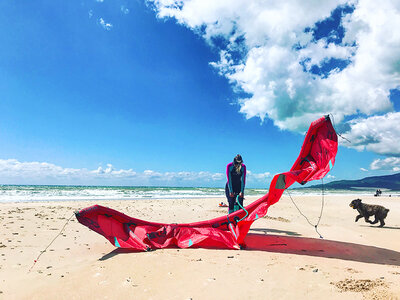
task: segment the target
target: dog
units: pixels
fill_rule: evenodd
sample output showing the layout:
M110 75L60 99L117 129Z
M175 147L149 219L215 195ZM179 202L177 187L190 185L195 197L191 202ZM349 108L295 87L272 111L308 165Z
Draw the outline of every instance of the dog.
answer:
M384 220L388 214L389 210L382 206L378 205L363 204L361 199L356 199L351 202L349 206L358 211L359 215L356 216L355 221L356 223L360 218L364 218L367 223L374 224L380 222L380 223L379 227L383 227L385 224ZM374 215L375 216L375 220L370 222L369 217Z

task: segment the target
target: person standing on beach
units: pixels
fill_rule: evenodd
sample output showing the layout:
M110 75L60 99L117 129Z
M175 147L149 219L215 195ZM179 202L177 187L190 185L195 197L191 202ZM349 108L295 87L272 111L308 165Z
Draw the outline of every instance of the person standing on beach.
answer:
M233 162L229 163L226 168L227 182L225 187L225 191L226 195L229 205L229 214L234 212L234 208L237 196L239 196L238 200L241 206L243 206L244 193L246 176L246 167L240 154L239 154L234 157Z

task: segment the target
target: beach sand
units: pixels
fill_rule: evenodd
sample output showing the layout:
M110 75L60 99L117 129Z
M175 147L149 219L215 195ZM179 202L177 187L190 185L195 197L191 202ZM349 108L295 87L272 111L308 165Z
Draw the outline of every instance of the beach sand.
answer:
M199 221L224 215L228 209L217 207L222 198L206 199L176 199L164 200L44 202L28 203L0 203L0 299L322 299L400 299L400 197L361 197L363 202L383 205L390 209L384 229L365 223L363 219L354 222L357 212L349 207L350 201L357 197L349 195L325 195L325 206L318 230L325 237L320 239L314 228L300 214L286 194L277 204L270 208L267 216L255 222L246 239L247 250L166 249L140 253L118 250L103 237L83 226L73 217L63 232L41 257L32 270L28 273L35 259L57 234L74 211L95 204L100 204L120 211L130 216L147 220L174 223ZM312 223L316 223L320 213L321 196L292 196L298 206ZM244 202L248 204L257 199L248 197Z

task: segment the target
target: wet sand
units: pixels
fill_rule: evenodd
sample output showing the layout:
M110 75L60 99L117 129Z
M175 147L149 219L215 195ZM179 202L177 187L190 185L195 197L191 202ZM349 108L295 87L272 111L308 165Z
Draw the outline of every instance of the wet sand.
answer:
M116 209L130 216L147 220L174 223L199 221L225 215L228 208L217 207L222 198L171 200L99 201L0 203L0 299L229 299L351 299L400 299L400 197L361 197L363 202L382 205L390 209L384 228L365 223L363 219L354 222L357 212L349 207L350 201L356 197L349 195L326 195L324 212L318 230L322 234L323 240L300 214L286 194L279 202L270 208L267 216L255 222L246 239L247 250L166 249L143 253L134 253L116 248L101 236L78 223L73 217L63 232L40 258L29 274L35 259L57 234L74 211L95 204L99 204ZM296 203L314 225L320 213L321 196L292 196ZM245 203L255 201L255 197L247 197Z

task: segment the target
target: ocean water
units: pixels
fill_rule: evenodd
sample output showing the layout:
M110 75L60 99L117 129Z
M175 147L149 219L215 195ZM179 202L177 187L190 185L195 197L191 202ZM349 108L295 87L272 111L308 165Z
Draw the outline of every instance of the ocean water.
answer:
M0 202L21 202L44 201L67 201L90 200L124 200L157 199L173 199L196 198L207 198L212 197L225 199L225 192L224 188L203 188L199 187L195 188L181 187L141 187L107 186L73 186L51 185L0 185ZM336 194L340 195L347 194L372 195L375 190L367 189L361 189L359 190L325 190L324 194ZM293 189L289 190L290 194L297 195L321 195L321 189L314 189ZM264 196L268 191L267 189L250 189L246 188L245 196Z
M43 201L62 201L95 200L124 200L147 199L171 199L220 197L225 198L225 192L224 188L208 188L156 187L135 187L113 186L76 186L42 185L0 185L0 202L20 202ZM246 195L264 195L268 190L256 189L246 189Z

